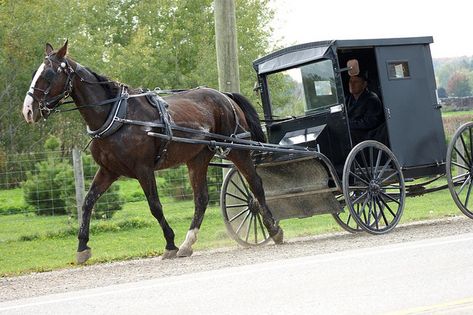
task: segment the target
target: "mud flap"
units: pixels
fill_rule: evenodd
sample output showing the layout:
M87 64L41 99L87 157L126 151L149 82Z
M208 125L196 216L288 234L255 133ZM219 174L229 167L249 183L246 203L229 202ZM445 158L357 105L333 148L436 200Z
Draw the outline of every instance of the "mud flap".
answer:
M312 157L300 158L276 162L264 163L257 165L257 173L262 179L267 203L275 219L279 220L291 218L303 218L312 216L317 214L334 213L338 213L342 211L342 207L335 197L333 193L337 188L329 188L329 175L326 169L318 158Z

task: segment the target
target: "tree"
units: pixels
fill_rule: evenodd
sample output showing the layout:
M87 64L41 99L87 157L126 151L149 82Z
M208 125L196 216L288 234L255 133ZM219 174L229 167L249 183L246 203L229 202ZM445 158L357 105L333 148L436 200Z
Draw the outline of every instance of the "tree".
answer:
M75 60L97 72L135 87L160 88L164 89L206 86L217 88L217 76L213 11L213 0L163 0L151 1L129 0L86 0L65 2L58 0L41 1L33 0L26 5L23 1L0 1L0 101L0 145L6 151L20 152L41 149L44 139L52 133L61 139L65 149L81 143L85 146L88 140L83 122L76 112L53 116L45 123L29 126L24 123L19 112L31 79L31 74L39 65L44 55L44 42L50 42L55 46L62 45L65 39L69 39L70 54ZM256 78L251 62L269 51L271 30L267 26L273 15L268 0L236 0L237 30L240 49L239 53L241 88L242 93L255 100L251 92Z
M451 96L462 97L471 95L471 87L469 81L468 75L463 72L455 72L451 77L448 82L447 87L447 93Z

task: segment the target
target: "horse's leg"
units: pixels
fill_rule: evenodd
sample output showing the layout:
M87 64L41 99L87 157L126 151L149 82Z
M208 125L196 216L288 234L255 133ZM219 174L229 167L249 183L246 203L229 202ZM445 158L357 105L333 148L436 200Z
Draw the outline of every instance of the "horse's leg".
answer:
M263 223L267 229L271 237L276 244L281 244L283 241L283 230L276 223L267 205L264 191L261 179L257 173L253 162L248 152L234 150L228 155L228 159L232 161L247 181L252 192L258 201L260 206L260 210L263 218Z
M163 254L162 259L168 259L176 257L178 249L175 245L174 240L175 235L172 229L169 225L164 216L162 206L160 202L157 190L156 180L154 174L153 170L150 168L149 170L145 170L138 178L138 180L145 194L152 214L156 219L159 223L163 231L164 236L166 241L166 245L165 250Z
M98 199L110 186L118 177L117 175L113 174L102 168L100 168L97 172L93 180L90 188L85 198L82 208L82 220L78 236L79 241L76 259L78 264L82 264L88 260L91 256L91 248L87 244L89 240L89 232L91 213L93 207Z
M195 209L193 218L185 240L180 247L177 256L180 257L189 257L193 254L192 246L197 240L197 235L201 226L207 206L209 201L207 181L207 173L208 165L214 154L211 152L207 150L203 151L193 159L187 163L187 165L189 172L189 176L193 191Z

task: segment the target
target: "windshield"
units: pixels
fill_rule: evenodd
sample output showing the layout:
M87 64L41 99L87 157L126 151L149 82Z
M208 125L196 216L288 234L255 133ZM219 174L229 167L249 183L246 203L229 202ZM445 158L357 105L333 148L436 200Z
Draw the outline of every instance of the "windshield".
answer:
M322 60L317 62L294 68L280 72L271 74L267 76L267 81L273 117L301 116L316 109L338 103L332 60Z

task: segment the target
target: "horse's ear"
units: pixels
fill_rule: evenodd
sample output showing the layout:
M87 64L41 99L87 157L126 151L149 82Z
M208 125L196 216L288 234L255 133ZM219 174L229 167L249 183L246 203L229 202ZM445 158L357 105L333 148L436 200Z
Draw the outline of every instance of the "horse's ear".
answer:
M46 42L45 52L46 56L51 55L54 50L51 44L47 43Z
M56 56L60 59L64 58L67 54L68 48L68 40L66 40L63 46L63 47L60 48L56 54Z

